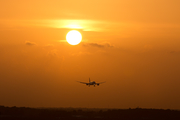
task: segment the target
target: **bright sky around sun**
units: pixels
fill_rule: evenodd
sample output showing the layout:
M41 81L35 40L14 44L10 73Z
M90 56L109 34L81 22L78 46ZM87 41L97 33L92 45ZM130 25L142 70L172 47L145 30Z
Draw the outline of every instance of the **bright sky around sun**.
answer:
M0 105L11 106L44 107L72 107L129 108L141 107L148 108L161 108L180 109L180 37L180 1L178 0L84 0L33 0L29 1L19 0L5 0L0 2L0 93L1 97L0 101ZM70 30L78 30L82 36L82 40L79 44L74 46L67 43L66 36ZM106 81L106 83L96 87L91 87L81 84L75 81L88 82L89 76L92 81L101 82Z

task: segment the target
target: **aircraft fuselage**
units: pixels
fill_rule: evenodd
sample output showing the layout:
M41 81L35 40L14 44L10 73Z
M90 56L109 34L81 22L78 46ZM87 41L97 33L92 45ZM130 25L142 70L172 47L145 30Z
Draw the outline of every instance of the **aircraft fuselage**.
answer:
M76 81L81 83L84 84L88 85L86 86L94 85L95 88L95 85L99 86L101 84L105 82L97 83L94 81L91 82L89 77L89 83L85 82Z

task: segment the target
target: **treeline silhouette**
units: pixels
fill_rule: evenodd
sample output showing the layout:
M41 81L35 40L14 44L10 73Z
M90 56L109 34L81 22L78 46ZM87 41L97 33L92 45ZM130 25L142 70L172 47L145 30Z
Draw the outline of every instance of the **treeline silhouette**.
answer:
M91 119L96 120L111 120L109 119L118 120L180 120L180 111L178 110L174 110L166 109L168 110L160 109L146 109L138 108L130 109L132 108L126 109L102 109L74 108L33 108L23 107L19 107L13 106L15 107L10 107L0 106L0 120L48 120L60 120L58 119L65 120L78 120L82 119L89 120Z

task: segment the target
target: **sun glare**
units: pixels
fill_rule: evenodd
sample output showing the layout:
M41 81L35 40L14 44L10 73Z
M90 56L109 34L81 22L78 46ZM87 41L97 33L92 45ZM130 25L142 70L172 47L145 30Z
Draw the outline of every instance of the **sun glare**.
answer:
M80 32L76 30L72 30L68 32L66 36L66 39L68 43L72 45L76 45L80 43L82 39L82 36Z

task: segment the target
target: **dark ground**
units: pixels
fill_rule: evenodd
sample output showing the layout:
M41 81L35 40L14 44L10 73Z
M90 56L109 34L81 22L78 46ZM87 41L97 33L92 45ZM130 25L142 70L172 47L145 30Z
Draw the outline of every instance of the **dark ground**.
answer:
M141 120L180 120L180 111L178 110L172 110L166 109L168 110L158 109L144 109L140 108L130 109L97 109L69 108L36 108L16 107L8 107L0 106L0 120L92 120Z

